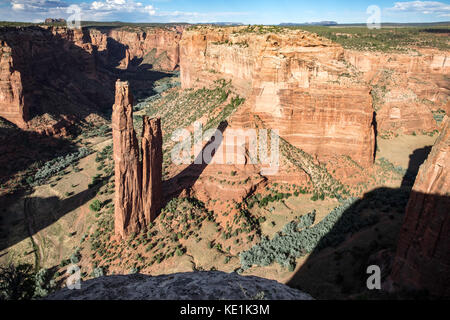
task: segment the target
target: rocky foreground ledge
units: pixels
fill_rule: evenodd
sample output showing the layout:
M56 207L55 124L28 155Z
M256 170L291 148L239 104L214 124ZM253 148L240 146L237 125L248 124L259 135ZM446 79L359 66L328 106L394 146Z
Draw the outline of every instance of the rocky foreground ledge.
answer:
M272 280L251 276L242 276L236 273L227 273L215 271L179 273L169 275L151 276L139 274L107 276L92 279L81 283L81 289L70 290L66 288L50 295L45 299L52 300L247 300L258 299L291 300L312 300L312 296Z

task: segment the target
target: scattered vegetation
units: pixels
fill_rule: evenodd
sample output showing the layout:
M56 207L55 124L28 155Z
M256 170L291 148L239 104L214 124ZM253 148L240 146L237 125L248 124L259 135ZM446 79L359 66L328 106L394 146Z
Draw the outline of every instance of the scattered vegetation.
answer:
M284 228L271 239L264 237L259 244L246 251L240 253L240 259L243 270L247 269L254 265L267 266L275 262L291 270L295 267L295 259L315 250L319 250L325 247L337 245L343 241L348 233L357 231L364 227L374 224L378 221L377 216L372 215L368 216L364 216L355 210L349 210L350 207L355 204L356 199L350 198L343 201L341 205L332 210L322 221L313 226L315 219L315 213L314 211L288 223Z
M41 298L46 296L56 287L53 277L54 275L47 269L41 269L36 272L31 264L21 264L17 265L9 264L8 265L0 267L0 300L27 300L35 298Z
M28 177L31 178L27 181L34 186L39 185L44 183L51 177L55 175L65 169L71 165L75 165L79 159L83 158L91 154L90 150L86 148L82 148L78 151L65 156L61 156L47 162L35 173L33 177Z
M365 26L357 27L336 27L314 26L302 26L301 29L318 34L318 35L331 40L340 44L347 49L354 49L364 51L381 51L385 52L400 51L404 51L414 47L437 48L443 50L449 50L450 46L448 40L448 36L443 36L445 33L450 34L450 29L446 26L439 26L431 28L415 27L384 27L380 29L369 29Z

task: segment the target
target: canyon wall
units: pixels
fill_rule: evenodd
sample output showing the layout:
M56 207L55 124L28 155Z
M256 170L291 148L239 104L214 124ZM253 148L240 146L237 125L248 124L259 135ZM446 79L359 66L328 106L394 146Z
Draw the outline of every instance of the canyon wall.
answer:
M39 26L41 27L0 28L0 116L21 127L42 128L47 125L46 120L56 127L63 114L83 118L93 113L109 108L114 103L114 84L121 71L134 72L140 68L173 71L179 66L179 42L182 30L157 28L139 28L139 30L123 28L87 28L70 30L64 27ZM40 119L33 122L28 121L43 115L49 115L44 119Z
M12 55L12 50L5 41L1 41L0 46L0 115L9 121L14 123L20 127L25 127L28 119L28 110L24 104L23 89L20 71L15 70Z
M338 154L350 156L362 166L370 167L373 162L375 140L372 103L370 89L358 75L345 62L343 48L339 45L304 31L284 29L280 32L259 32L252 27L221 28L197 27L184 32L180 45L180 64L182 88L200 87L220 78L232 80L233 85L246 100L246 104L241 108L247 111L238 113L240 119L230 119L250 126L250 115L257 115L268 128L279 129L280 135L290 143L326 161L328 157Z
M143 128L142 149L140 149L133 125L133 99L127 82L117 81L116 88L115 103L113 107L112 121L113 137L113 150L115 166L115 234L123 238L132 233L137 233L148 226L155 218L161 207L162 183L162 141L161 124L159 118L151 119L147 117L143 117ZM140 158L140 151L142 155L142 162Z
M450 174L448 166L450 162L450 122L447 116L443 124L442 131L426 161L420 168L409 199L403 224L399 237L397 250L392 271L393 281L404 287L418 290L425 289L430 293L442 297L450 297Z
M175 70L179 65L179 42L181 39L181 32L177 29L149 28L128 28L126 29L118 29L104 30L90 29L90 37L92 44L98 48L99 55L107 59L109 64L115 60L119 68L125 69L142 64L147 64L156 70Z
M377 113L378 130L410 134L414 132L431 132L438 129L438 124L433 117L433 113L443 109L449 115L450 98L450 84L448 77L450 70L450 57L447 52L434 49L417 49L402 53L365 52L352 50L345 50L345 59L353 66L362 73L365 81L373 87L372 94L375 99L374 103Z

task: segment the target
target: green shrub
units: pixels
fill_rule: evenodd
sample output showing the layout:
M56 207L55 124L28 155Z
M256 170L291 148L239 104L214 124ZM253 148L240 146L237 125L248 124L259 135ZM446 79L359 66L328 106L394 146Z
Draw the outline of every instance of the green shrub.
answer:
M102 205L100 201L96 199L97 200L95 200L91 203L89 207L90 207L91 211L96 212L100 211L102 206Z
M270 241L267 237L262 238L261 242L250 249L239 254L242 267L244 270L249 268L253 265L267 266L275 262L290 269L295 268L295 259L308 253L311 253L314 249L319 250L325 247L334 246L342 242L349 232L354 232L366 226L374 224L379 220L377 216L362 217L358 210L350 210L350 207L355 203L355 199L350 198L342 201L342 205L335 208L321 221L315 225L313 225L315 218L315 211L301 217L298 221L294 220L285 225L281 232L277 234Z

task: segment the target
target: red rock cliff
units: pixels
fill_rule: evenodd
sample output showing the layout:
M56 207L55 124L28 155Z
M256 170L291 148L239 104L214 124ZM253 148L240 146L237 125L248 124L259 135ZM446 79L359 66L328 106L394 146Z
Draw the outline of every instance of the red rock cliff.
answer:
M22 128L26 126L26 122L28 119L28 110L24 103L23 91L21 75L14 67L14 62L12 56L12 50L4 40L0 44L0 116L17 125Z
M99 53L110 62L116 58L120 68L125 69L129 68L132 61L136 63L149 64L154 69L172 71L179 67L179 43L182 33L175 29L153 28L122 28L103 31L94 29L90 30L90 37L93 45L98 48Z
M448 167L450 160L450 128L449 117L445 118L441 134L432 149L426 161L420 168L406 209L406 213L399 237L397 250L392 271L392 277L394 281L404 287L412 289L426 289L432 294L443 297L450 297L450 171Z
M143 118L142 161L140 161L139 146L133 124L133 99L127 82L117 81L115 101L112 118L113 142L115 169L115 234L123 238L132 233L137 233L146 227L150 222L154 220L161 206L162 162L162 139L160 118L152 119L147 117Z
M44 114L48 114L58 123L62 114L83 118L104 108L109 108L113 102L115 77L116 68L133 70L144 64L146 68L173 71L179 66L179 42L182 30L157 28L121 29L101 29L87 28L71 30L63 27L40 26L42 27L0 28L0 116L5 118L21 127L26 127L27 121ZM42 128L42 124L38 120L36 125L28 123L30 129L37 127Z
M450 60L447 52L435 49L418 49L413 51L402 53L365 52L352 50L345 50L345 59L358 70L362 72L364 80L372 86L375 99L375 107L377 111L377 122L379 131L389 131L410 134L414 132L418 133L422 131L429 132L436 130L438 126L433 117L433 111L446 110L448 115L448 108L450 92L448 77L450 70Z
M304 31L260 32L253 27L219 28L200 27L184 32L180 46L180 66L182 86L185 88L205 85L209 81L221 78L231 79L235 87L247 98L245 107L253 114L258 115L267 127L280 130L281 136L294 145L325 160L330 156L340 154L349 156L365 167L371 167L373 160L375 139L373 123L373 110L369 87L348 67L343 59L344 51L341 46Z

